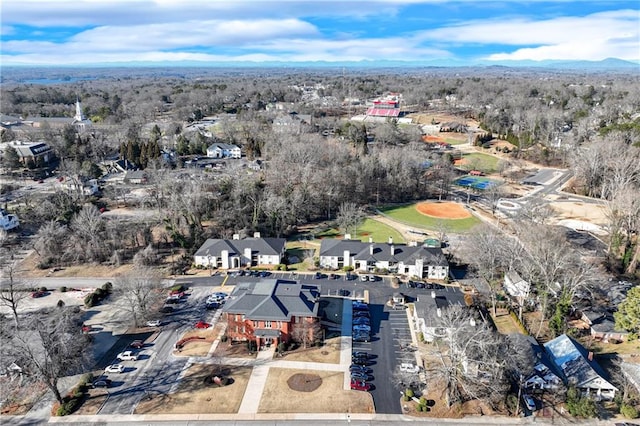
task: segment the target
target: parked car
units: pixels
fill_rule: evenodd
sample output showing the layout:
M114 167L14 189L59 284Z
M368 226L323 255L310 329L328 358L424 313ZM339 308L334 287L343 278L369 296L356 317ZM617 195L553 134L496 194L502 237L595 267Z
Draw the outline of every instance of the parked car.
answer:
M206 309L210 310L217 309L221 306L218 302L209 302L207 301L206 305Z
M344 289L340 289L339 291L339 295L345 297L349 296L350 292L349 290Z
M370 354L368 352L360 351L356 351L352 353L352 357L365 358L371 358Z
M339 278L340 277L336 274L333 273L329 275L329 277L331 280L335 280Z
M373 282L380 281L381 279L381 278L375 275L369 275L368 277L368 281Z
M171 296L167 298L165 302L167 304L176 304L180 303L180 298L178 297Z
M259 276L264 278L270 276L271 274L271 272L267 271L261 271L259 274Z
M370 376L366 373L360 372L351 372L350 375L351 379L354 380L365 382L370 380Z
M371 369L367 367L362 365L358 365L352 364L350 367L350 372L359 372L367 374L371 372L372 371Z
M370 342L370 335L367 333L359 333L353 335L353 339L351 339L355 342Z
M425 283L421 282L417 282L416 284L416 288L424 289L425 287Z
M174 312L175 309L173 307L169 306L164 306L159 309L159 312L164 313L170 313Z
M356 275L353 274L349 272L347 272L345 276L345 280L349 281L354 280L357 278Z
M417 365L409 363L401 363L399 367L400 372L416 374L420 371L420 369Z
M179 290L172 290L174 291L170 291L169 296L174 297L181 298L185 296L185 294L183 291Z
M353 311L353 317L356 318L370 318L370 313L367 311L363 310Z
M211 327L211 324L207 323L203 321L198 321L194 326L195 328L200 329L206 329Z
M113 364L111 365L110 365L105 368L105 372L110 373L120 373L124 372L124 365L120 364Z
M356 380L351 380L351 384L350 386L352 390L366 391L370 391L371 385L365 382Z
M365 303L358 301L353 301L352 304L352 309L355 310L363 310L368 311L369 309L368 305Z
M229 295L227 293L223 292L216 292L212 294L218 299L226 299Z
M151 327L160 327L161 325L161 321L159 320L151 320L146 322L146 326Z
M32 298L38 298L43 297L47 295L47 292L45 291L38 290L32 292L31 295Z
M92 387L95 388L106 388L110 386L112 382L110 379L106 378L99 378L92 383Z
M123 361L136 361L138 358L138 354L132 351L125 351L123 352L122 352L117 355L117 359Z
M361 317L363 316L359 317L354 317L353 320L353 325L365 325L370 326L370 319L366 317Z
M370 325L366 325L362 324L360 325L354 325L353 328L352 328L354 332L365 332L369 333L371 332L371 328Z
M143 347L144 346L144 342L141 340L133 340L135 341L131 342L129 346L134 348L139 349Z
M365 282L369 281L369 276L367 275L360 275L360 281Z
M319 272L316 272L314 275L314 279L321 279L326 278L326 275Z
M530 395L526 394L524 394L523 397L524 402L528 410L529 409L530 411L534 411L536 410L536 406L535 401Z
M416 282L415 282L411 280L407 281L407 286L410 288L416 288Z
M365 366L369 364L369 359L367 358L359 358L355 357L357 358L352 358L352 364Z

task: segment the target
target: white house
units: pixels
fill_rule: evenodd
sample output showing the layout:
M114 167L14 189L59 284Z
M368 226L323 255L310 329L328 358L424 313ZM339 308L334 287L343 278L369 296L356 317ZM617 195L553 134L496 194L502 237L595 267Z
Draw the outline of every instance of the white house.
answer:
M325 239L321 242L319 261L321 267L328 269L340 269L346 266L352 266L354 270L366 272L383 269L397 273L420 278L437 279L443 280L447 278L449 271L448 263L440 248L428 247L415 243L407 244L394 244L392 238L386 243L363 242L346 238L344 240L332 239Z
M596 397L598 399L612 400L618 390L614 385L609 382L599 364L594 360L592 352L588 352L583 346L565 334L564 334L544 344L544 347L555 366L561 373L563 381L569 386L575 387L581 391L583 395Z
M17 228L19 225L19 221L17 215L7 213L4 209L0 209L0 228L6 231Z
M208 239L194 255L194 265L222 269L235 269L245 267L264 265L277 265L281 263L285 252L285 244L286 240L282 238L261 238L259 233L254 233L254 238L248 238L240 239L238 234L234 234L232 240L224 239Z
M504 288L507 293L508 294L517 300L520 305L524 304L524 302L528 297L530 293L530 284L526 281L520 277L518 273L514 271L509 271L504 278Z
M420 297L414 302L413 317L412 319L414 323L416 331L422 333L425 342L432 342L437 338L442 338L446 337L446 329L441 326L441 317L443 312L451 305L448 299L444 296L436 296L432 293L432 297L424 296Z
M241 151L240 147L232 144L220 143L215 143L207 148L207 157L212 158L224 158L241 159Z

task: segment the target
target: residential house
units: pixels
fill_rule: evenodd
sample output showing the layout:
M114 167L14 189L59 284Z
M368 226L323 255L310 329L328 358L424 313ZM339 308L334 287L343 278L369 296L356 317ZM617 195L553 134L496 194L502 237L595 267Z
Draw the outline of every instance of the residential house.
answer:
M545 349L554 365L558 370L564 383L568 386L578 388L584 395L593 396L599 399L613 400L618 389L608 381L603 370L593 358L593 353L588 351L576 341L565 334L564 334L544 344Z
M124 181L125 183L134 184L143 184L147 182L147 173L141 170L136 170L134 171L127 171L124 176Z
M15 149L19 157L21 163L26 166L30 164L36 165L36 166L49 163L55 157L54 152L50 146L43 141L37 142L13 141L2 145L3 151L10 147Z
M226 334L232 341L255 341L258 347L301 339L305 333L309 333L306 337L309 341L313 341L318 330L319 319L318 317L320 290L318 286L299 283L295 281L276 279L271 279L248 283L240 283L236 285L222 311L224 318L227 322Z
M593 308L586 308L581 311L581 319L589 328L592 337L606 342L611 340L620 341L626 341L629 333L625 331L620 331L615 329L615 320L612 314L608 310Z
M442 338L446 336L446 330L441 325L440 319L444 310L451 306L450 301L444 296L435 296L435 292L430 296L419 297L414 303L413 315L412 319L414 323L416 331L422 333L425 342L432 342L437 338Z
M233 240L223 239L208 239L194 255L194 261L195 265L223 269L235 269L245 267L264 265L277 265L281 263L285 252L285 239L281 238L261 238L259 233L254 233L254 237L240 239L239 234L234 234Z
M224 158L241 159L241 151L240 147L232 144L220 143L215 143L207 148L207 157L212 158Z
M533 371L530 375L525 378L522 384L525 389L530 392L537 390L547 390L554 391L559 389L563 384L556 367L551 360L548 353L545 350L533 337L523 335L518 333L514 333L508 337L512 338L525 339L531 346L535 359Z
M333 239L324 239L321 243L319 261L321 267L328 269L340 269L346 266L352 266L356 271L369 272L382 269L420 278L437 279L443 280L447 278L449 271L448 263L440 247L429 247L415 243L405 244L394 244L391 237L387 243L373 243L370 239L369 243L350 239L348 235L343 240Z
M520 277L516 271L510 271L505 274L504 281L504 288L507 294L514 298L518 303L521 307L529 296L531 288L529 283Z

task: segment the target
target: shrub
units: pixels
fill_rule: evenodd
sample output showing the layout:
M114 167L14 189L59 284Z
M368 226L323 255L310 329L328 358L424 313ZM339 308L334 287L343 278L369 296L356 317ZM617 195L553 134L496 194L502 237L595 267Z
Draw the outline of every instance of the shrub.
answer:
M414 392L411 388L407 388L405 391L405 396L409 397L407 398L412 398L414 396Z
M225 334L226 335L222 335L220 339L222 343L223 342L227 342L228 338L229 337Z
M286 351L286 343L282 342L280 342L277 347L277 351L280 353L282 353Z
M45 286L39 288L39 290L43 292L44 292L48 291L47 287L43 287Z
M354 267L352 266L345 266L342 268L344 272L350 272L354 270Z
M638 411L635 407L635 406L623 403L620 408L620 413L625 417L629 419L635 419L639 417L640 415Z
M418 334L418 338L419 342L423 343L424 341L424 336L423 332L419 332Z
M96 288L93 293L96 297L96 298L101 299L105 297L105 292L100 288Z
M89 293L91 294L87 294L84 299L84 303L85 307L90 308L94 306L95 304L95 298L93 293Z
M67 291L68 290L66 286L61 286L59 289L60 292L62 293L66 293Z
M113 285L111 282L107 282L101 286L102 290L107 294L108 294L112 293Z

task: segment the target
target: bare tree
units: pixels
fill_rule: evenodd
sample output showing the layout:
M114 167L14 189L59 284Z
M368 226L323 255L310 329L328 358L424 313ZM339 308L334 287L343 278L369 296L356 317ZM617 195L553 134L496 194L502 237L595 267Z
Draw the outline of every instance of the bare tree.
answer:
M9 265L3 270L3 276L0 282L0 305L6 306L11 310L16 328L19 326L19 315L18 310L23 300L29 296L29 288L27 282L15 276L15 264L11 258Z
M307 348L307 346L318 340L320 335L321 327L320 323L316 321L304 321L301 323L296 323L291 333L291 336L294 341L299 343L303 345L303 348Z
M85 335L81 333L80 321L78 311L71 307L60 307L48 312L39 312L32 315L13 333L9 344L2 345L3 356L15 359L17 364L22 365L24 373L44 382L59 403L63 403L63 398L58 386L58 382L61 377L81 372L88 362L89 353Z
M118 303L122 308L130 313L133 319L134 327L138 327L143 321L151 317L151 311L152 307L162 300L165 296L162 292L162 287L161 276L155 271L149 268L141 267L119 276L114 281L114 292L118 292L120 297Z
M358 207L355 203L345 202L340 205L336 220L340 229L345 233L348 233L351 229L353 232L353 238L357 238L357 228L365 215L362 209Z

